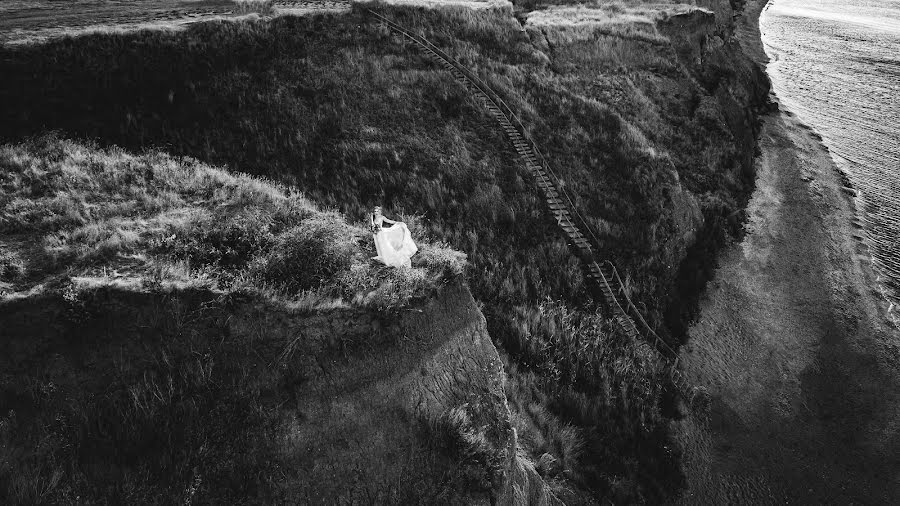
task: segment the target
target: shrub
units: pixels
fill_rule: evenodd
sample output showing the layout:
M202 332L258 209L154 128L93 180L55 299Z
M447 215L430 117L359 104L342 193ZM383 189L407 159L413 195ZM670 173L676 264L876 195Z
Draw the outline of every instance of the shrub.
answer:
M337 282L341 295L357 305L366 306L382 309L397 308L407 304L416 296L426 295L428 288L433 287L433 279L429 277L427 270L420 268L390 268L373 262L353 264L350 269L343 272Z
M305 289L316 288L337 274L350 268L352 261L360 256L354 230L336 214L323 214L306 220L278 236L272 247L263 260L255 269L263 279L271 283L282 286L291 294Z
M423 265L442 273L443 277L450 279L462 275L467 264L467 255L450 247L448 244L428 244L423 242L420 246L418 252L413 258L413 265Z
M236 12L239 14L250 14L254 13L264 15L273 15L276 11L274 4L274 0L231 0L235 5Z
M9 282L13 282L17 281L25 275L25 263L15 252L2 249L0 249L0 281Z
M245 267L248 261L257 255L269 250L275 241L270 229L272 219L258 210L251 210L227 217L219 213L204 217L194 223L186 230L179 230L168 246L167 250L175 256L188 259L196 266L211 266L233 271Z

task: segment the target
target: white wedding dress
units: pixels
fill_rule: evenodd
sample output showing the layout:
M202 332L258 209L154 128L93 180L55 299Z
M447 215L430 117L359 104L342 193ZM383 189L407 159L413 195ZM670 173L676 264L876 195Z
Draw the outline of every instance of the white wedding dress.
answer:
M393 225L387 228L380 227L380 220L377 221L379 229L373 236L376 248L377 256L372 258L391 267L411 266L411 258L418 250L406 225L401 222L394 222Z

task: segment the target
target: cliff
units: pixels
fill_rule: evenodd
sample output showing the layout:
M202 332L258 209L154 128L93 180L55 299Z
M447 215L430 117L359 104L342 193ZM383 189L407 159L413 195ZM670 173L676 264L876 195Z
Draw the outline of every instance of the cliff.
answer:
M76 279L67 292L0 301L2 387L5 496L15 502L108 500L127 503L198 499L203 502L297 502L331 504L342 502L489 504L497 494L514 494L508 468L518 465L503 385L500 360L486 332L484 320L467 289L456 282L443 287L433 298L392 313L353 309L338 309L310 314L256 298L198 290L142 290L123 281Z
M356 262L354 248L370 256L368 240L343 246L330 229L353 233L354 228L278 187L245 177L233 177L199 163L158 154L136 156L47 137L0 150L3 190L0 249L4 293L0 303L0 393L3 464L0 474L3 495L15 504L45 501L334 503L349 502L487 504L531 486L530 497L550 497L537 474L524 473L503 387L503 370L482 316L453 263L461 261L447 250L445 261L433 261L440 248L421 240L423 255L405 279L392 279L393 271ZM330 259L337 267L320 278L314 292L297 291L304 274L280 269L279 241L286 236L303 257L291 266L308 271ZM274 234L268 252L250 247L261 240L233 233L248 212L255 217L254 230ZM321 248L311 252L303 229L330 216L332 222L316 230ZM202 215L213 211L229 242L223 247ZM359 270L353 293L330 286ZM281 287L263 286L268 271L283 277ZM203 238L181 236L192 235L191 220L204 222ZM333 262L335 251L349 248L350 263ZM237 264L227 251L244 252Z
M356 217L379 205L413 223L416 235L447 243L468 255L468 281L507 373L504 380L518 449L502 453L508 476L538 476L565 502L662 503L682 486L678 455L670 451L671 388L657 357L645 345L628 340L589 299L582 270L546 212L531 179L488 111L448 74L355 6L347 13L198 24L178 33L142 32L57 39L36 46L0 47L0 139L15 141L50 129L138 151L152 146L302 189L308 199ZM741 6L718 0L707 5L610 3L580 6L527 1L489 9L370 6L435 43L487 82L519 116L590 228L595 248L617 265L633 298L659 334L677 346L722 246L741 233L744 207L753 185L752 163L757 111L766 105L767 83L734 42L733 18ZM159 251L177 254L167 272L179 272L178 261L229 266L248 252L259 259L217 278L225 290L244 287L263 296L289 272L302 272L287 235L256 232L257 217L247 213L231 227L220 227L212 212L183 234L159 236ZM413 279L384 279L344 254L348 241L329 253L312 277L291 281L300 308L357 307L382 311L431 298L443 267L429 268ZM496 494L505 500L545 489L532 481ZM350 244L365 240L365 232L347 232ZM328 289L324 300L311 290L324 281ZM453 420L477 416L459 411Z
M735 21L741 14L744 3L707 2L708 9L696 8L665 17L659 24L661 30L671 42L680 63L696 80L708 95L701 100L696 113L708 121L720 123L730 135L734 146L730 167L721 174L727 182L740 188L734 192L738 202L733 211L705 217L693 224L703 237L698 240L687 238L688 252L682 261L675 289L669 303L667 320L674 331L682 336L686 331L685 324L697 316L697 297L712 275L718 251L726 241L722 233L723 226L733 237L742 234L745 208L755 179L754 160L759 151L757 141L760 129L760 115L771 108L768 97L770 85L763 70L740 42Z

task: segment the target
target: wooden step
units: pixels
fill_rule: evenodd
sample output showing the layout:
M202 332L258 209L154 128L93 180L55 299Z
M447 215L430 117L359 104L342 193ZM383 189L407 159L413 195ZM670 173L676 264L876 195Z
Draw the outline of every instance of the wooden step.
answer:
M535 179L535 183L542 191L552 214L565 233L569 242L583 253L583 258L589 258L593 253L593 245L576 225L571 213L552 179L544 168L542 159L538 158L530 140L514 124L505 107L500 105L498 96L486 86L479 83L467 69L438 50L426 40L392 23L384 21L390 28L404 38L413 42L422 50L424 55L439 64L482 103L503 129ZM600 289L601 298L614 310L614 319L626 334L634 338L643 337L637 330L636 323L623 309L628 302L612 264L591 262L585 265L586 277L594 282ZM692 393L682 374L677 368L673 368L671 373L673 381L687 399ZM651 343L659 349L667 346L663 341ZM622 297L622 301L617 300L617 293ZM666 360L666 353L660 352Z

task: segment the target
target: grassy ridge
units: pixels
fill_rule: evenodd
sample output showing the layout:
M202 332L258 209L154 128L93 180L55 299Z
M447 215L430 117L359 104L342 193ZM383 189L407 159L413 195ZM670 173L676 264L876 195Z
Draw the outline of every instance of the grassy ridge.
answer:
M119 149L103 150L44 135L24 144L0 146L0 234L0 281L8 291L26 291L39 284L58 284L73 276L105 276L109 274L145 279L151 283L171 282L195 288L254 292L310 308L356 306L386 309L399 307L464 271L464 255L420 239L420 250L412 270L383 269L369 259L375 255L370 232L360 225L349 225L338 213L322 211L297 192L249 176L233 176L190 159L156 153L134 156Z
M677 461L665 448L665 419L660 416L658 364L641 347L617 337L586 304L584 281L574 258L544 213L528 179L494 122L451 78L356 9L349 15L199 25L179 34L96 35L39 46L0 50L0 71L9 76L0 87L0 136L9 139L51 128L132 148L152 145L299 186L311 199L360 217L374 204L384 204L389 212L423 215L423 231L469 254L472 290L484 306L491 334L509 356L511 402L517 409L528 451L563 496L576 501L585 492L625 502L660 502L678 486ZM704 219L698 249L703 263L737 225L748 186L745 149L714 94L731 76L714 75L701 86L653 24L595 30L545 27L524 32L508 11L387 9L390 16L427 37L482 75L520 114L600 238L602 252L617 263L654 324L662 324L665 312L674 306L674 324L682 319L678 270L690 245L685 241L684 194L689 194ZM602 342L610 346L583 363L580 352Z
M332 211L322 211L297 192L254 177L235 176L192 160L154 152L138 155L45 136L22 144L0 146L0 412L0 502L7 504L63 503L183 504L307 504L327 497L395 503L436 503L489 493L491 482L479 461L485 452L459 437L473 431L466 423L422 428L384 400L369 414L325 436L375 447L355 462L388 462L331 488L309 478L313 463L350 461L331 440L311 457L306 421L292 418L316 412L312 401L297 401L315 388L336 388L343 406L355 406L354 388L335 385L332 376L350 383L374 376L389 379L406 357L393 341L358 322L407 306L416 298L431 297L463 271L465 255L422 240L412 269L402 270L374 266L371 234ZM379 369L373 341L390 348L390 367ZM263 316L233 310L249 300ZM372 434L386 429L397 435L375 443ZM323 423L340 424L344 417L321 416ZM340 367L353 367L354 375L344 374ZM325 332L324 345L315 332Z
M569 293L578 298L583 284L571 258L554 241L511 151L483 111L466 102L466 93L409 47L398 45L388 33L357 15L236 24L207 24L181 35L91 36L43 47L6 51L4 71L12 77L1 93L8 116L0 132L8 139L49 127L134 148L153 145L299 185L315 199L351 215L362 215L374 202L434 218L439 235L466 251L482 250L483 292L510 304ZM539 52L512 17L492 12L472 16L462 11L421 12L401 10L397 18L434 39L484 75L520 111L603 240L602 249L632 277L635 292L652 313L664 306L681 245L665 240L675 234L670 194L677 178L698 198L706 217L727 216L740 208L739 149L706 91L683 79L675 52L664 44L600 33L581 39L550 32L548 52ZM546 265L567 266L553 276L528 276ZM528 249L514 242L535 233ZM507 243L480 249L479 241ZM497 228L510 232L495 238Z

